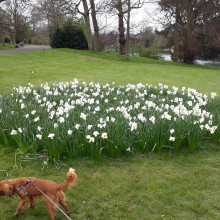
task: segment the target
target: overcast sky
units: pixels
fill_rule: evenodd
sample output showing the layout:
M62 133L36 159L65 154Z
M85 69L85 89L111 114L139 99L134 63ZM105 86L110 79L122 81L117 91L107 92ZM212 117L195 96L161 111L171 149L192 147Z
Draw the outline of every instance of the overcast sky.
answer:
M156 21L158 17L157 15L159 14L158 8L158 4L156 3L146 3L142 8L138 9L133 9L131 12L131 33L136 33L142 30L147 27L151 26L154 30L156 29L161 30L162 26ZM108 32L113 30L117 31L118 29L118 17L116 16L110 15L106 13L106 14L97 15L98 23L99 21L100 30L103 31ZM32 0L32 2L36 2L36 0ZM0 5L4 7L4 4Z
M142 30L146 27L150 26L154 29L162 30L162 26L155 20L157 20L159 11L158 10L158 4L156 3L147 3L140 9L136 9L132 10L131 17L131 31L132 33L136 33ZM108 26L108 31L111 30L117 30L118 28L118 18L117 16L103 15L99 15L98 18L100 24L100 28L102 28L104 26Z

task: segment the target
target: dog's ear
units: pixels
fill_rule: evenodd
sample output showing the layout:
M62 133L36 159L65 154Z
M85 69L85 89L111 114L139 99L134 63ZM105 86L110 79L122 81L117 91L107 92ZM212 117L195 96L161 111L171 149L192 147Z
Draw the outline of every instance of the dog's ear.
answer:
M12 185L8 183L4 184L2 187L2 191L3 191L5 195L12 195L13 193L13 189L14 189L13 185Z

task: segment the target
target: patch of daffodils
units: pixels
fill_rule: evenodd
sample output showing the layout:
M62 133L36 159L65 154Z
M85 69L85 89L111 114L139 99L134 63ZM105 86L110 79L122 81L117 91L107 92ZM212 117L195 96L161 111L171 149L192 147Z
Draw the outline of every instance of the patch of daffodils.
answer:
M116 87L114 83L102 85L98 83L79 83L76 79L71 82L61 83L50 85L46 83L41 85L41 88L36 88L31 84L27 87L22 87L14 88L14 93L7 97L3 98L0 104L0 127L6 136L11 137L16 142L22 143L26 146L31 142L40 149L45 148L55 157L67 154L71 157L78 154L78 150L83 156L92 153L106 154L110 156L115 155L134 152L139 149L149 151L156 149L159 150L167 146L178 149L180 146L185 147L193 148L204 138L211 136L219 139L219 122L217 119L216 112L220 105L218 96L213 92L210 96L197 92L195 89L182 87L181 89L174 87L170 88L166 85L159 83L158 86L139 84L135 85L131 84ZM212 109L211 103L215 103L216 107ZM51 140L53 140L53 147L51 147Z

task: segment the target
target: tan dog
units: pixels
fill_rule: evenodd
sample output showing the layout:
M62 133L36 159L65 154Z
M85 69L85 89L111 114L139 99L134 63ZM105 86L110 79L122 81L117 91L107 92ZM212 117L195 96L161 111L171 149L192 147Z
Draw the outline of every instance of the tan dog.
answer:
M77 180L77 176L74 169L70 168L69 172L67 174L67 179L63 183L59 184L48 180L44 180L33 178L34 177L29 178L23 177L16 179L12 179L4 180L0 182L0 196L11 196L17 193L21 199L18 205L14 216L18 215L21 208L26 202L30 201L29 209L34 207L34 197L41 196L44 198L47 209L51 216L52 220L56 219L55 209L56 209L55 205L44 196L37 188L38 188L56 204L60 204L64 208L67 215L70 215L69 209L65 201L65 196L62 189L66 188L70 188L75 185ZM36 185L36 187L33 186Z

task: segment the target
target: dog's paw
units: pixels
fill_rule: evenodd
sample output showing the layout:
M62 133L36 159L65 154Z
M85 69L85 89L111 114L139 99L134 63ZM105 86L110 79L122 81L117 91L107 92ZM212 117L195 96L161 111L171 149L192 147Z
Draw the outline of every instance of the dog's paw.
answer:
M15 218L17 216L18 216L19 213L15 212L17 213L14 213Z

